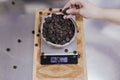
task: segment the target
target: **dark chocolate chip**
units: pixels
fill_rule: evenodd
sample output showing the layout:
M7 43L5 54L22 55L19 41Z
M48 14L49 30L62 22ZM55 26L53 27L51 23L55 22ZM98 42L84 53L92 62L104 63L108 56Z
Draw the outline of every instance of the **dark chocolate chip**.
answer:
M12 1L11 4L14 5L15 5L15 1Z
M49 11L52 11L52 8L49 8Z
M15 65L14 64L13 69L17 69L17 66Z
M78 53L76 52L78 51L73 51L74 54Z
M12 50L9 48L7 48L6 51L9 52Z
M32 33L33 34L36 32L33 30Z
M18 39L17 42L20 43L23 41L20 39Z
M39 37L41 35L38 34L35 36Z
M36 42L35 46L37 47L38 45Z
M70 8L65 8L63 11L64 16L65 15L68 15L66 11Z
M68 52L68 49L65 49L65 52Z
M60 9L59 12L62 12L62 9Z
M43 12L39 12L40 16L42 13Z
M47 13L47 15L50 15L50 13Z

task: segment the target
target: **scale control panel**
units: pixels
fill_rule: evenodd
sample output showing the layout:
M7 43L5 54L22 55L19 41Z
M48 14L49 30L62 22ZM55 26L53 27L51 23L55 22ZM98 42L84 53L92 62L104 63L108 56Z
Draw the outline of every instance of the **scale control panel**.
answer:
M41 55L41 62L40 63L44 65L47 64L45 65L50 64L78 64L78 58L81 56L78 54L74 54L76 55Z

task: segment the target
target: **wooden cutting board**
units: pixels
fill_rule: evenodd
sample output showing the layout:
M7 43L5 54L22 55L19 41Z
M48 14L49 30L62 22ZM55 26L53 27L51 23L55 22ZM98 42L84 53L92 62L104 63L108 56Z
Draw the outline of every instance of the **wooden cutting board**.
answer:
M40 46L41 42L40 37L40 31L39 31L41 23L41 17L44 16L49 15L47 14L55 13L60 11L62 10L57 8L49 9L40 9L42 8L38 9L37 8L36 13L35 26L34 47L34 51L33 68L33 80L87 80L86 67L86 60L85 51L84 44L85 42L84 37L83 22L83 18L81 16L77 15L76 17L77 31L78 29L77 34L77 44L78 52L80 55L80 57L78 61L78 64L69 64L63 65L65 64L49 65L41 65L40 62L40 52L41 48Z

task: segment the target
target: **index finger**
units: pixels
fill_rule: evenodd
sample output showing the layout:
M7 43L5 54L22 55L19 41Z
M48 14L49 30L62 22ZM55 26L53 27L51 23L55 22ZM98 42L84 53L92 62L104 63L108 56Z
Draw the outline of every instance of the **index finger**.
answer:
M71 0L63 7L63 11L65 8L71 8L71 6L72 6L77 2L75 0Z
M63 9L67 8L71 6L71 1L69 1L68 3L67 1L67 5L66 3L62 10L65 10Z

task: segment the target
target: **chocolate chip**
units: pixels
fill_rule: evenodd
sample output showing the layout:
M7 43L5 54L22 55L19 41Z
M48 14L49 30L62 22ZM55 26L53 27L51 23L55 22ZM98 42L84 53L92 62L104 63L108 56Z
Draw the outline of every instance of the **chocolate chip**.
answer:
M12 50L9 48L7 48L6 51L9 52Z
M50 13L47 13L47 15L50 15Z
M17 43L21 43L22 42L21 39L16 40L19 42Z
M11 4L14 5L15 5L15 1L12 1Z
M42 13L43 12L39 12L40 16Z
M65 49L65 52L68 52L68 49Z
M41 35L38 34L35 36L39 37Z
M62 9L60 9L59 12L62 12Z
M14 64L13 69L17 69L17 66L15 65Z
M33 34L36 32L33 30L32 33Z
M78 53L76 52L78 51L73 51L74 54Z
M52 11L52 8L49 8L49 11Z
M37 47L38 45L36 42L35 46Z
M63 11L64 16L65 15L69 15L65 12L70 8L65 8Z

